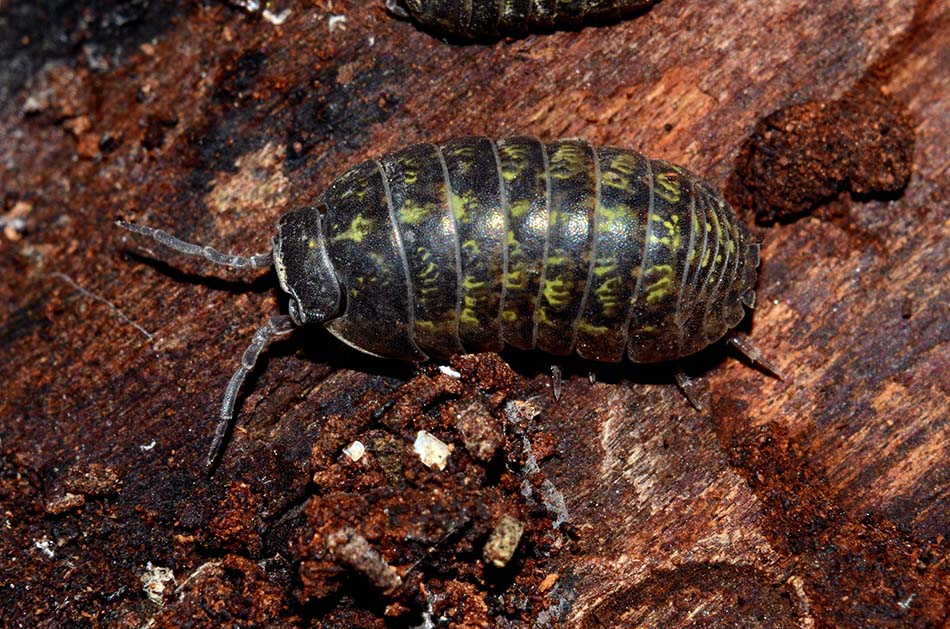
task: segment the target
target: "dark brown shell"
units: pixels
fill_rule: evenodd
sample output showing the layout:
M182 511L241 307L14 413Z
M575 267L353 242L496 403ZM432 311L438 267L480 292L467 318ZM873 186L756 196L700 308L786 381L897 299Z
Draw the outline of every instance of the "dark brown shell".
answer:
M545 144L534 138L516 137L496 141L478 137L414 146L356 166L336 180L310 212L323 214L309 223L322 225L322 233L309 236L323 245L344 297L342 311L324 325L347 344L374 355L410 360L468 352L500 350L504 344L561 355L573 353L597 361L621 361L625 353L635 362L665 361L691 354L714 342L739 323L753 300L759 247L724 198L683 168L624 149L595 147L578 138ZM302 281L313 274L306 265L277 257L284 277ZM300 303L298 311L316 310L315 305Z

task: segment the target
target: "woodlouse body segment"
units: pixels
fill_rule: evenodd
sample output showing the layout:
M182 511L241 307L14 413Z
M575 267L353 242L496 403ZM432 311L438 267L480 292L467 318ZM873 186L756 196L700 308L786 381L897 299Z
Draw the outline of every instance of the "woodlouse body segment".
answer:
M414 362L466 352L499 351L505 345L608 362L621 361L625 353L634 363L669 361L694 353L724 336L754 303L759 246L722 197L684 168L625 149L593 146L581 139L544 142L523 136L498 140L472 136L438 144L420 144L358 164L335 180L316 204L285 214L280 220L271 252L243 258L179 240L165 232L120 222L121 226L153 238L175 250L235 268L261 268L273 263L282 289L290 295L289 316L273 317L255 336L225 394L210 462L228 425L239 388L266 343L303 323L321 323L344 343L371 355ZM751 345L734 337L732 343L751 359L778 373Z
M557 355L577 354L596 361L621 361L625 351L635 363L672 360L702 349L738 324L753 293L758 246L721 197L681 167L628 150L595 147L577 138L544 144L537 139L518 137L495 142L486 138L464 138L439 145L423 143L360 165L336 180L313 213L325 212L326 233L311 234L313 240L325 239L327 256L345 295L343 310L325 326L348 345L375 355L406 360L421 360L464 352L501 350L504 343ZM277 253L276 264L287 266L286 275L312 275L309 266L292 269ZM316 310L302 302L298 311Z
M505 34L516 34L540 30L577 26L585 23L616 21L647 8L657 0L387 0L387 6L395 13L409 16L422 26L434 31L464 38L493 37Z

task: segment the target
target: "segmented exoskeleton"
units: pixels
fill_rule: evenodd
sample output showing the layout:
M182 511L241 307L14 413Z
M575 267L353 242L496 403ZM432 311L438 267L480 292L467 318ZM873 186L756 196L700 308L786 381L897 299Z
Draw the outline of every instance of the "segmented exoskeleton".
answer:
M415 362L464 352L499 351L506 344L561 356L573 353L595 361L620 361L626 353L633 362L670 361L693 353L719 339L744 318L744 307L754 305L759 246L724 199L714 190L681 167L628 150L596 147L579 138L546 143L525 136L498 140L474 136L439 144L420 144L357 165L335 180L316 204L282 216L271 252L242 258L181 241L159 230L119 223L182 252L205 257L217 263L246 269L274 265L282 289L289 294L289 316L275 317L258 331L225 395L211 461L232 415L238 389L270 337L289 332L296 324L319 323L345 343L367 354ZM733 336L739 348L774 371L749 345Z
M657 0L385 0L390 11L404 17L410 17L424 27L440 33L466 38L492 37L504 34L515 34L555 28L564 28L592 22L614 21L643 10Z

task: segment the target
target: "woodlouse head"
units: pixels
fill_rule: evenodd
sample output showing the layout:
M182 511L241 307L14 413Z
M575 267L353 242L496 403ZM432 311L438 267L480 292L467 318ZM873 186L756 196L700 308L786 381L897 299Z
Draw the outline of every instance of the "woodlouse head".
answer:
M289 313L295 324L300 325L310 322L323 322L331 318L339 311L341 302L341 289L326 250L320 214L317 208L308 207L285 214L281 219L273 243L274 265L281 288L290 295Z

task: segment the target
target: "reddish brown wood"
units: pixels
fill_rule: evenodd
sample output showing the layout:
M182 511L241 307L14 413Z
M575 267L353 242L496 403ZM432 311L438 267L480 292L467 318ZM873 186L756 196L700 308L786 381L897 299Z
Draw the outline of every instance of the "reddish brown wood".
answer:
M746 3L664 0L645 14L619 24L480 45L449 45L387 15L378 2L276 2L292 13L280 27L224 3L98 3L106 8L40 13L31 2L0 2L0 191L3 195L0 436L0 625L213 625L242 617L246 623L329 626L420 625L425 608L462 626L529 626L552 618L564 626L940 626L950 613L950 426L950 183L949 14L945 2L904 0ZM202 464L220 394L253 330L283 305L271 277L214 279L200 262L176 259L174 267L129 254L135 245L111 225L119 215L234 251L266 250L277 216L316 197L334 177L364 158L413 142L468 134L578 136L678 162L724 187L757 123L783 106L842 99L860 85L882 91L905 109L915 137L910 184L894 199L836 196L805 219L758 229L764 241L759 307L747 332L789 376L777 382L716 347L685 365L709 390L709 412L691 411L666 368L601 367L592 386L583 363L570 362L561 400L551 397L544 356L505 355L512 368L487 355L454 362L463 378L366 359L314 330L275 345L250 383L222 466L210 477ZM517 554L501 571L483 567L482 545L504 514L526 525ZM447 472L423 468L410 448L418 430L430 431L454 446ZM390 565L401 574L402 590L386 594L370 586ZM374 448L358 465L339 454L355 438ZM364 546L352 529L380 556L353 555Z

